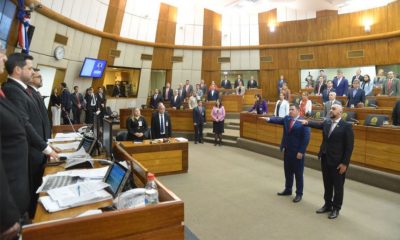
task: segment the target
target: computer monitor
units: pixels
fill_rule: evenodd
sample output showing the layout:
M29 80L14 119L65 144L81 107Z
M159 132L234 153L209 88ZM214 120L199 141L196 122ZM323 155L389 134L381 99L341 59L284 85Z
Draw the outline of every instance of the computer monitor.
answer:
M124 187L126 182L128 179L130 174L130 170L119 163L118 162L114 162L109 168L107 172L103 181L108 184L109 184L109 186L106 190L115 197L122 191Z
M102 140L103 146L105 150L106 156L107 158L111 158L112 154L112 121L113 120L104 118L103 121L103 125L102 134L103 138Z

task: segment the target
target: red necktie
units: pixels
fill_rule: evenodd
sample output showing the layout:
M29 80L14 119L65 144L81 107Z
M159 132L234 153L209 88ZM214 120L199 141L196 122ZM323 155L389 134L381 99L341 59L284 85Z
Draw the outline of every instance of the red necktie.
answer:
M2 90L1 88L0 91L0 98L6 98L6 97L3 91Z
M292 118L290 121L289 131L291 131L292 128L294 124L294 120Z

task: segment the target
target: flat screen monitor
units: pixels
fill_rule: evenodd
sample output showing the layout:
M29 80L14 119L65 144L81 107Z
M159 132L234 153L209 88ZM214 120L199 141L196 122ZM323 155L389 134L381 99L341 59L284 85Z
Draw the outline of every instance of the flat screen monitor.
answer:
M109 158L111 157L112 149L112 121L107 119L103 119L103 142L102 140L104 149L105 149L106 154L106 157Z
M107 61L105 60L96 59L92 58L85 58L80 74L80 77L84 77L101 78L103 74L105 68L107 64Z
M109 184L109 186L106 190L115 197L122 191L128 178L130 173L129 169L126 168L122 165L116 162L114 162L109 168L103 181L108 184Z

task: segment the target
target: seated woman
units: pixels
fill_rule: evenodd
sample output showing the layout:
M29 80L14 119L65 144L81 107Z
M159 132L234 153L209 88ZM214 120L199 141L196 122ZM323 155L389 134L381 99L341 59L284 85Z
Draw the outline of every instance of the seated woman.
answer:
M128 132L127 136L127 140L130 141L143 141L145 138L144 133L148 130L148 126L144 117L142 116L139 108L135 107L132 112L133 113L127 120L126 124Z
M277 101L276 104L274 112L274 114L276 117L280 117L282 118L289 114L289 103L286 99L285 101L285 97L283 93L280 93L279 98L280 96L280 100Z
M302 95L302 100L301 100L299 105L300 109L300 111L299 115L302 117L306 116L307 115L311 114L312 110L312 104L311 100L308 99L308 92L303 92Z
M256 100L253 106L249 111L250 112L254 112L258 114L266 114L268 111L268 107L266 101L262 99L260 94L256 94L255 96Z

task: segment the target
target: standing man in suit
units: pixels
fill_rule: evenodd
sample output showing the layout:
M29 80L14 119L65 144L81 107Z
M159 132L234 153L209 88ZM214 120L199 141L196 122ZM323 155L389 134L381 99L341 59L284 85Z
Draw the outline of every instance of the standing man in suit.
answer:
M318 96L321 96L323 92L327 87L327 86L324 81L324 77L322 76L321 75L318 79L318 83L316 85L314 89L314 93Z
M336 90L333 88L333 84L331 80L328 80L327 82L327 86L325 90L322 93L322 99L324 103L328 101L329 101L329 96L330 92L335 92L336 94Z
M278 97L280 93L284 83L287 83L287 80L285 80L284 75L280 75L280 78L278 80L277 85L277 89Z
M360 88L360 81L357 79L355 79L353 83L353 88L348 91L348 100L347 107L351 107L352 108L357 107L358 103L359 104L363 106L365 101L365 92L364 90Z
M365 76L361 75L361 69L357 69L356 72L356 76L355 74L352 78L352 84L354 83L354 79L355 81L356 79L360 81L360 83L361 85L364 81L364 77Z
M186 80L186 82L183 88L183 97L184 99L188 98L192 95L193 91L193 87L189 82L189 80Z
M397 96L399 93L399 79L394 77L394 75L393 71L389 71L387 75L387 79L383 82L382 95L395 96Z
M234 83L234 87L235 89L239 86L239 82L242 82L242 86L244 86L244 84L243 80L242 80L240 75L238 75L237 78Z
M155 94L151 97L150 102L150 107L153 109L157 109L159 103L163 101L162 98L161 94L159 93L159 89L155 89Z
M165 87L163 89L163 100L167 102L170 101L173 95L173 90L170 86L170 84L171 83L167 82ZM157 107L158 106L154 107L157 108Z
M174 95L171 99L171 100L170 104L172 108L176 110L177 109L179 110L181 106L182 102L181 103L181 99L178 95L178 90L175 90Z
M121 82L119 80L114 86L112 94L112 97L117 97L117 98L122 96Z
M209 101L215 101L219 99L219 93L216 89L215 91L215 85L211 85L211 87L209 88L211 88L209 92L208 90L207 99Z
M322 208L318 209L315 213L322 214L320 213L330 212L328 218L333 219L337 218L341 209L343 201L344 183L347 169L349 165L354 145L354 135L352 125L341 119L343 110L342 106L338 104L331 105L330 118L321 123L304 120L300 120L302 124L314 128L322 129L323 138L318 156L321 160L321 165L324 187L324 197L325 203Z
M94 115L97 111L98 109L98 105L96 96L93 92L93 88L91 87L89 88L88 88L86 93L85 96L85 102L86 110L85 123L88 124L93 124L94 122Z
M224 75L224 79L221 83L221 87L225 89L232 89L231 83L230 80L229 80L227 75Z
M197 144L197 142L202 143L203 143L203 128L206 122L205 113L205 107L203 107L203 102L200 100L198 100L197 105L193 110L193 121L195 133L195 144Z
M62 113L61 113L63 120L63 124L69 124L70 122L70 113L72 105L71 96L71 95L67 87L67 83L63 82L59 85L61 85L61 97L60 95L61 102L61 109Z
M165 111L165 107L163 103L159 103L158 110L159 111L152 113L151 126L152 137L153 139L164 138L168 138L172 136L172 126L168 112Z
M253 77L252 75L250 79L247 83L247 89L251 89L259 87L258 86L257 81L253 79L255 78Z
M78 124L82 123L80 121L82 109L84 109L85 105L84 99L82 94L80 93L79 92L79 88L78 86L74 86L74 93L71 94L72 109L73 117L73 124Z
M302 125L299 121L301 119L298 105L291 104L289 110L289 114L283 118L271 117L261 117L271 123L283 125L283 134L280 147L281 151L284 151L284 161L285 183L285 189L281 192L276 193L280 196L292 195L293 175L295 176L296 182L296 195L292 202L296 203L302 200L303 188L304 157L310 138L310 130Z
M204 79L201 79L200 86L201 91L202 89L203 95L203 96L207 94L208 90L207 85L205 83Z
M400 100L398 101L397 101L393 109L392 116L393 125L397 126L400 125Z
M336 91L337 96L346 96L346 95L348 91L348 81L343 75L343 71L339 69L338 71L337 69L337 75L333 80L333 87Z
M341 102L336 100L336 93L334 92L330 92L329 95L329 101L325 102L324 104L324 108L323 117L329 117L328 114L330 113L331 107L332 105L336 104L341 105Z
M106 113L106 97L104 93L103 87L98 87L98 90L96 94L97 102L98 106L96 107L100 110L100 114L99 116L101 120L102 118L103 119ZM102 125L102 120L100 121L100 125Z

